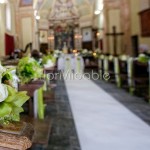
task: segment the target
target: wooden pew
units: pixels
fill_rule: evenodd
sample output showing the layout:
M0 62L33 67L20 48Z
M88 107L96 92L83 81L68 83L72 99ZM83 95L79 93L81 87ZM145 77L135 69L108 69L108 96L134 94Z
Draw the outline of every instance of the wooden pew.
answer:
M116 82L115 77L115 69L114 56L110 56L106 55L104 61L104 74L108 73L110 78L109 79L108 81L115 83Z
M119 59L118 61L119 65L119 73L120 83L120 87L127 89L129 88L128 81L128 64L127 60L123 60Z
M19 59L10 59L2 61L2 65L5 66L10 66L8 65L17 66L18 62L19 64Z
M34 118L33 117L33 100L34 92L35 90L40 88L44 85L44 81L42 80L36 80L24 85L19 85L19 90L25 90L29 93L27 94L33 98L29 101L29 116L22 116L22 120L30 123L34 126L35 133L33 137L33 144L37 144L42 145L45 147L47 147L48 143L51 130L51 124L52 126L51 118L46 119L42 120L41 120Z
M93 56L94 55L90 55L88 56L83 56L83 58L85 66L85 70L89 71L90 70L96 70L94 71L98 72L98 59Z
M146 63L142 63L136 60L134 60L133 63L133 70L132 77L134 92L136 95L146 97L150 97L148 96L149 94L149 73L148 69L149 67L148 62Z
M57 69L54 65L54 67L52 67L44 69L44 73L46 77L45 78L46 82L45 85L46 83L46 88L44 92L43 90L44 101L46 104L49 103L54 103L55 97L55 95L53 89L54 88L57 86L56 82L56 78L55 73L57 73ZM50 75L51 73L53 76L52 78Z
M29 116L32 117L33 117L33 97L35 90L39 89L40 88L44 85L44 81L42 80L36 80L34 81L29 82L31 83L23 84L24 85L19 84L18 89L20 91L27 91L28 96L29 96L32 98L28 101L29 105L28 103Z
M100 76L100 79L103 80L104 70L104 61L105 55L100 55L99 59L98 60L98 68Z

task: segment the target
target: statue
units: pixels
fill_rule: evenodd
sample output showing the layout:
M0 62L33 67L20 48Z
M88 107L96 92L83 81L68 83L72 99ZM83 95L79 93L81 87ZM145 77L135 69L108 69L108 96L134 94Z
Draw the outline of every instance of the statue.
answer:
M63 53L67 54L68 53L68 49L66 43L67 42L64 42L63 51Z

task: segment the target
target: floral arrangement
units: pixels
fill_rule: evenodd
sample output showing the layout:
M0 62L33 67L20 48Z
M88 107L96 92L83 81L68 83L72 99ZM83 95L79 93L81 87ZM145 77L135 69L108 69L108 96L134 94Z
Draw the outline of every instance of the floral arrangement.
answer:
M2 125L7 124L14 121L20 121L20 113L24 111L22 107L22 106L29 98L29 96L27 96L27 92L25 91L17 92L14 88L10 86L11 84L11 82L10 83L6 82L7 83L3 84L2 81L4 82L6 81L10 81L13 79L12 76L8 70L2 66L0 64L0 124ZM8 85L9 83L10 85Z
M62 51L58 50L54 50L54 57L58 58L62 53Z
M109 61L113 61L114 58L113 55L109 55L108 59Z
M96 58L100 58L101 52L101 50L100 49L96 49L93 53L93 56Z
M144 54L140 54L137 59L139 62L143 63L147 63L150 59L150 57Z
M39 78L43 77L43 70L36 60L32 58L28 57L26 57L22 58L19 62L19 63L17 67L17 74L22 84L23 83L27 83L33 80L35 80Z
M128 55L122 54L124 55L120 55L119 58L119 59L123 61L128 61L126 60L130 57Z
M44 55L42 59L42 66L43 64L44 68L53 67L54 66L56 61L56 57L55 57L51 55Z

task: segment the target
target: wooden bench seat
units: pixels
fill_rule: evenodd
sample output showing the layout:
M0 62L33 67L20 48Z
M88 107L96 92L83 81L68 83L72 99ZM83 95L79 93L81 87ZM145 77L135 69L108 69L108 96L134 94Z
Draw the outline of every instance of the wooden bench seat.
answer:
M140 96L148 97L149 93L149 76L148 67L148 63L142 63L136 60L134 60L133 63L133 75L132 79L133 81L134 93L135 93Z
M32 118L33 114L33 97L35 90L39 89L40 88L44 85L44 81L42 80L37 80L33 81L29 82L31 83L23 84L24 85L19 84L18 89L20 91L27 91L28 96L30 96L31 97L29 101L28 102L28 108L29 116L31 116Z
M126 89L129 89L128 80L128 67L127 60L121 60L119 59L118 63L119 61L119 76L121 84L121 88L122 87Z

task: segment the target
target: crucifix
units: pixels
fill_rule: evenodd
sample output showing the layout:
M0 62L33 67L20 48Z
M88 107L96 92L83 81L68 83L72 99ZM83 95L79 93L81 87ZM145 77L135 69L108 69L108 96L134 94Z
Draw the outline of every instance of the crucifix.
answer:
M116 32L116 28L117 27L113 26L113 32L111 33L106 33L106 36L112 36L113 38L113 52L116 57L117 54L117 37L120 36L124 35L124 33L122 32L118 33Z

